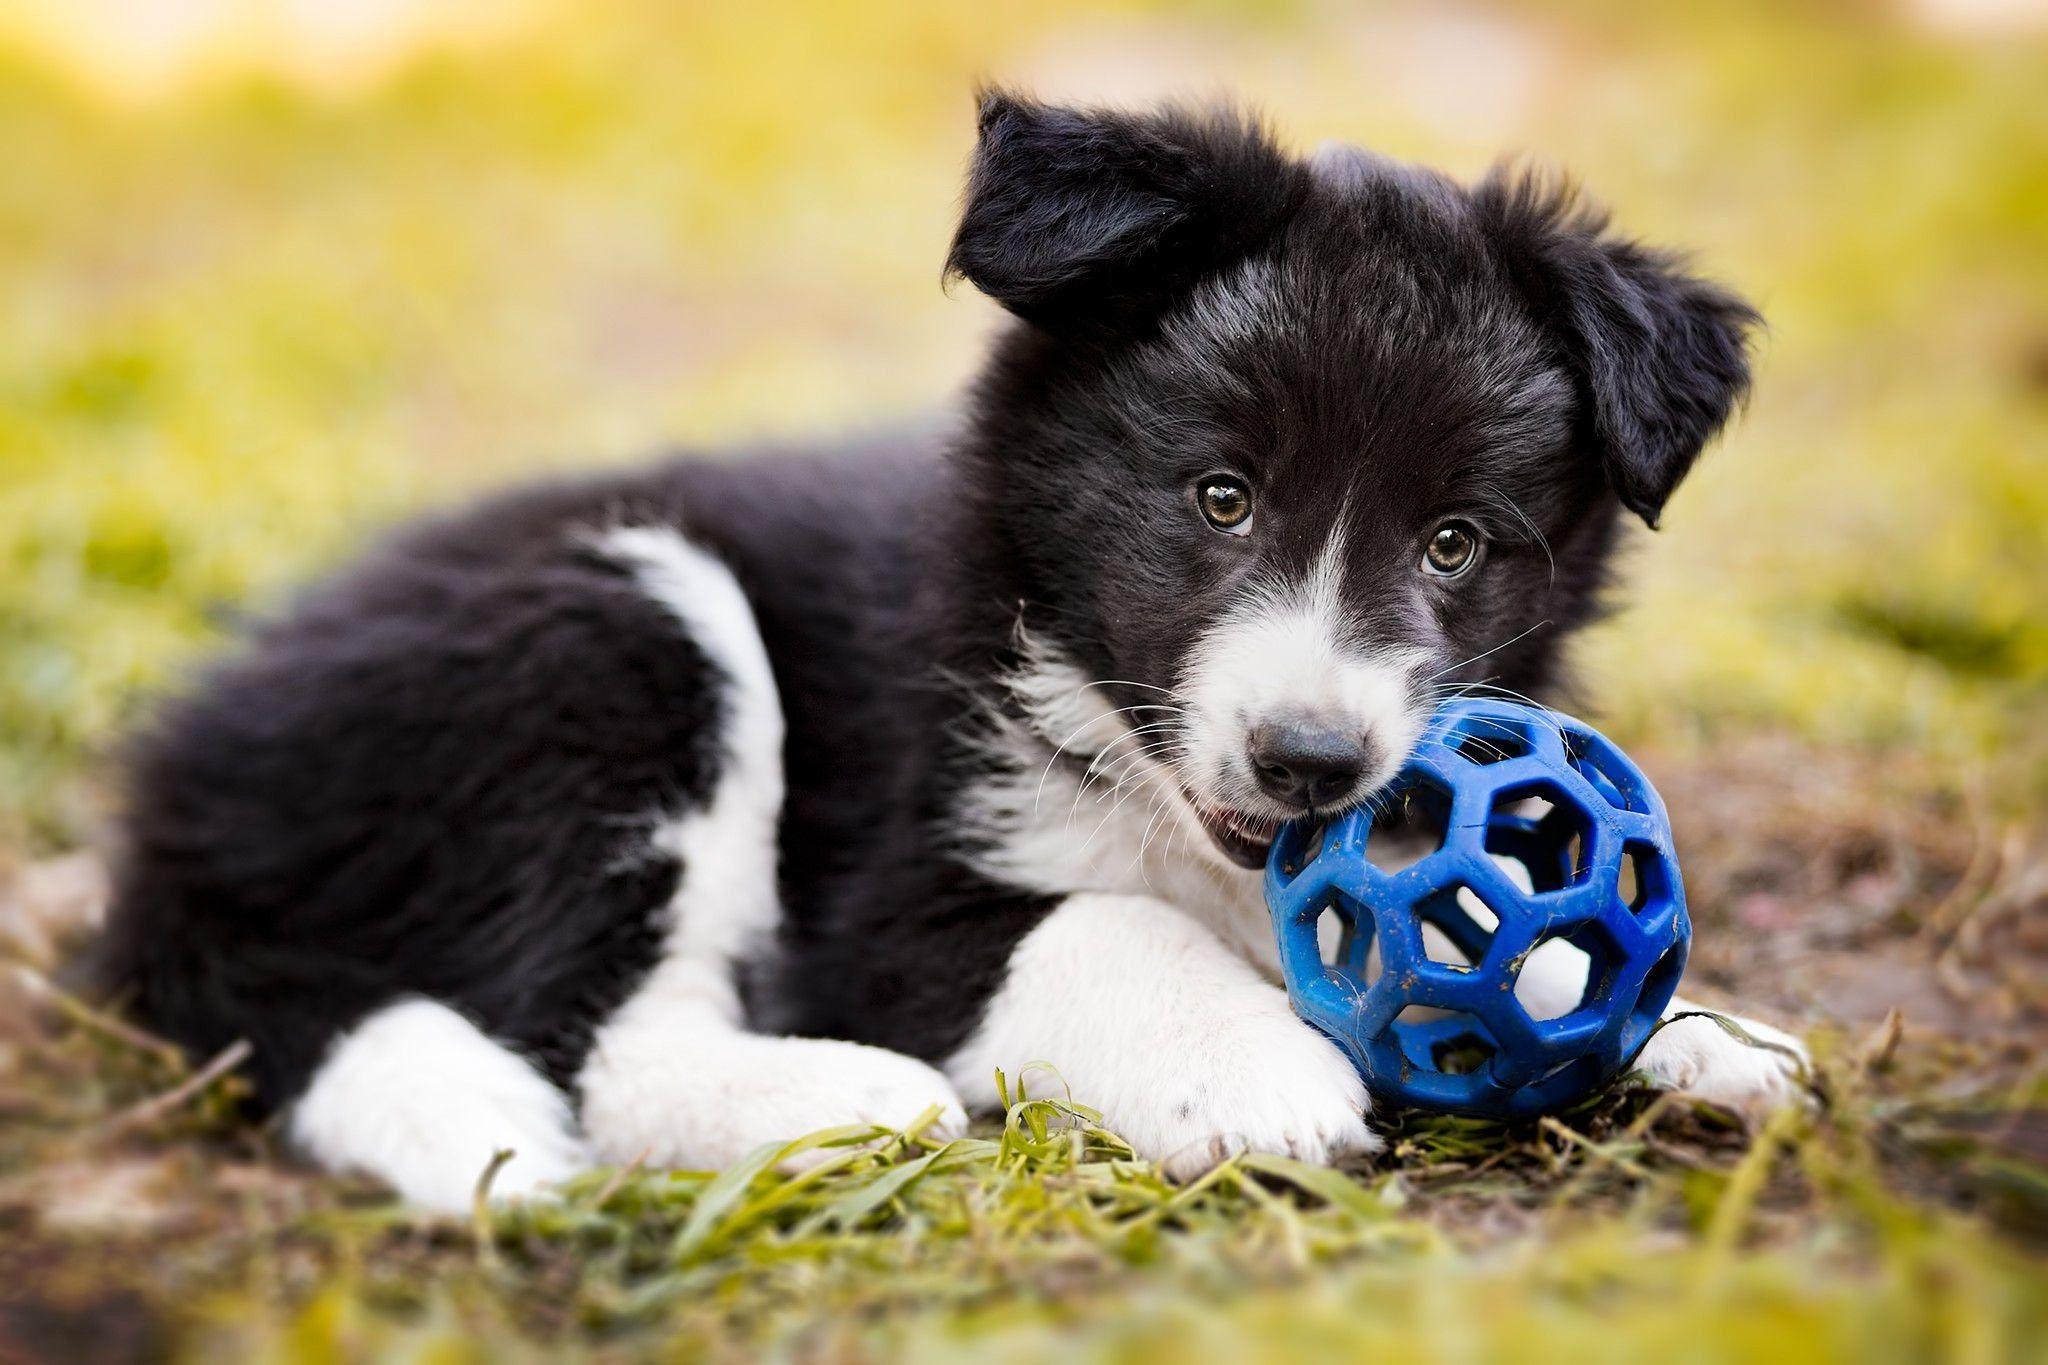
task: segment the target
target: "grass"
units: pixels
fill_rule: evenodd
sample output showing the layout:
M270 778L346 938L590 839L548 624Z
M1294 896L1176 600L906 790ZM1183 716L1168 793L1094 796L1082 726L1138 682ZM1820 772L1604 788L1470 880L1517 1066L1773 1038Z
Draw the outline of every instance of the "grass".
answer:
M532 0L468 31L378 44L273 32L181 61L174 34L137 46L64 4L0 11L0 863L0 1357L881 1359L1418 1356L1460 1359L2038 1359L2043 1319L2048 753L2048 129L2040 29L1972 30L1946 4L1752 3L1650 9L1597 0L1440 7L1198 3L704 6ZM1389 1156L1341 1176L1246 1159L1188 1190L1163 1183L1041 1072L1003 1125L942 1150L916 1135L839 1135L812 1173L604 1173L559 1207L456 1223L409 1220L370 1188L309 1176L234 1116L234 1089L49 987L98 908L110 754L125 726L244 619L405 511L533 471L629 458L657 444L854 427L945 402L965 379L993 312L937 288L977 76L1097 99L1232 88L1262 103L1288 138L1346 137L1469 175L1503 152L1535 150L1577 171L1633 231L1690 244L1771 319L1751 406L1632 555L1627 606L1584 647L1577 702L1645 764L1673 809L1699 933L1688 989L1807 1025L1822 1049L1830 1106L1763 1133L1637 1087L1533 1129L1393 1118Z
M1885 1033L1824 1052L1825 1110L1784 1115L1751 1140L1725 1115L1635 1084L1529 1129L1410 1114L1390 1129L1391 1155L1378 1169L1347 1174L1249 1154L1184 1187L1167 1183L1042 1070L1036 1095L1019 1086L1000 1128L955 1141L857 1128L816 1134L718 1172L611 1171L588 1176L558 1204L423 1223L360 1191L278 1170L231 1112L231 1082L135 1121L47 1130L39 1159L47 1226L0 1252L3 1283L44 1288L43 1344L174 1341L199 1358L323 1359L552 1357L872 1360L1041 1357L1243 1359L1378 1351L1469 1360L1700 1359L2021 1360L2048 1323L2034 1264L2013 1240L2043 1231L2048 1183L2000 1167L1997 1131L2040 1096L2014 1093L1936 1108L1902 1100L1898 1040ZM178 1065L76 1012L68 1051L94 1075L171 1081ZM144 1205L97 1226L62 1185L81 1169L174 1167L121 1186ZM2002 1194L1976 1196L1989 1217L1965 1217L1929 1198L1935 1169ZM193 1203L181 1189L202 1178L228 1205ZM792 1176L776 1167L801 1153L817 1163Z

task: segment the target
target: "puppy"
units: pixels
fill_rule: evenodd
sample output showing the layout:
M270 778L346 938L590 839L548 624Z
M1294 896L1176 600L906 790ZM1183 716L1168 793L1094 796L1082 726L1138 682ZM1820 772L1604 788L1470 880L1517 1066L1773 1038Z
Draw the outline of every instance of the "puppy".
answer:
M317 1162L375 1174L419 1206L462 1208L494 1149L513 1149L495 1189L519 1196L605 1160L703 1168L831 1124L901 1124L938 1105L942 1131L997 1103L994 1073L1046 1062L1143 1154L1184 1178L1245 1147L1324 1162L1375 1149L1364 1086L1332 1044L1293 1016L1281 988L1258 872L1279 822L1357 804L1393 775L1439 698L1478 685L1540 694L1570 633L1593 616L1622 517L1654 520L1745 388L1748 306L1620 237L1564 190L1506 172L1469 186L1346 147L1297 160L1229 111L1078 111L990 93L949 268L1011 312L954 435L700 461L524 490L407 530L264 626L138 742L107 961L141 1019L200 1056L246 1038L256 1095ZM1720 1101L1755 1109L1794 1093L1787 1060L1692 1020L1660 1032L1638 1064Z

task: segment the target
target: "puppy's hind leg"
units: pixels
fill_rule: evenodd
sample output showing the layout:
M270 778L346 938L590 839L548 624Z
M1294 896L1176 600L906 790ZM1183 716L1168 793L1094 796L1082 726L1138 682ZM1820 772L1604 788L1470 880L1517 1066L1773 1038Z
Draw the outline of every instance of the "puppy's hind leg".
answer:
M1662 1084L1754 1119L1801 1100L1809 1067L1805 1046L1794 1036L1754 1019L1729 1016L1732 1023L1756 1042L1746 1041L1686 1000L1675 996L1665 1008L1664 1022L1635 1059L1634 1066ZM1550 1019L1575 1009L1584 995L1590 963L1585 954L1561 940L1551 940L1531 954L1516 982L1516 997L1535 1018Z
M460 1014L437 1002L414 997L385 1006L335 1042L304 1094L292 1106L286 1128L293 1143L329 1169L365 1172L389 1183L408 1204L431 1211L459 1212L469 1208L480 1178L498 1150L513 1154L494 1176L490 1190L497 1199L530 1196L585 1169L591 1162L573 1131L567 1098L526 1060L488 1037Z
M1665 1022L1638 1055L1636 1066L1668 1086L1756 1121L1780 1108L1811 1101L1809 1055L1797 1037L1750 1017L1726 1016L1747 1040L1689 1001L1675 997L1665 1011Z
M837 1040L751 1035L700 1002L642 997L606 1028L580 1078L584 1121L597 1153L615 1163L641 1157L658 1167L712 1169L728 1165L761 1146L848 1124L901 1129L935 1106L941 1115L928 1132L949 1138L964 1132L967 1119L946 1078L916 1059L881 1048Z
M724 676L723 767L708 805L664 821L657 837L682 867L662 958L634 996L600 1027L577 1079L584 1128L599 1156L615 1162L643 1156L656 1166L705 1168L726 1165L762 1145L845 1124L903 1126L935 1104L943 1111L939 1131L963 1131L966 1119L949 1083L929 1065L887 1050L841 1041L769 1037L746 1032L734 979L739 963L768 940L778 920L777 837L783 791L783 719L774 677L747 601L726 566L667 528L627 528L607 535L601 547L633 567L644 589L668 609Z

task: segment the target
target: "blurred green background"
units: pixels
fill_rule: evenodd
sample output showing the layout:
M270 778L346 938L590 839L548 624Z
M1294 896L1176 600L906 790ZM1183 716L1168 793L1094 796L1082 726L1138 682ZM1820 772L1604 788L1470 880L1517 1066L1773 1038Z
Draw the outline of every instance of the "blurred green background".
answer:
M1096 102L1232 92L1260 105L1295 146L1340 137L1471 175L1502 154L1533 154L1575 172L1632 233L1681 244L1759 303L1771 322L1752 405L1634 558L1628 609L1581 652L1582 700L1627 739L1706 747L1736 729L1933 757L2019 813L2048 795L2048 51L2039 7L2005 0L1715 4L1393 4L753 3L56 0L0 8L0 851L46 850L90 839L104 819L104 755L126 721L228 628L404 510L528 472L630 458L662 445L844 428L945 405L971 370L995 310L938 282L981 77Z

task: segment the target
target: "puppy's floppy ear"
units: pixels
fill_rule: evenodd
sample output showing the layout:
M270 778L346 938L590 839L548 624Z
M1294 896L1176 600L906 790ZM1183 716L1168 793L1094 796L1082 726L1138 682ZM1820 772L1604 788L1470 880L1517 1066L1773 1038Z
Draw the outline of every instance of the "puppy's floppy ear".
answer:
M1503 246L1509 272L1539 319L1559 336L1581 385L1591 443L1620 501L1654 527L1668 498L1748 388L1748 335L1762 320L1743 300L1719 286L1686 273L1675 257L1608 234L1605 213L1582 202L1570 185L1523 173L1496 171L1474 190L1474 203Z
M1278 150L1256 124L1234 112L1171 110L1141 115L1043 105L998 89L981 96L978 143L970 173L963 216L946 267L1025 319L1051 326L1153 307L1178 289L1260 244L1291 212L1308 186L1305 170Z

